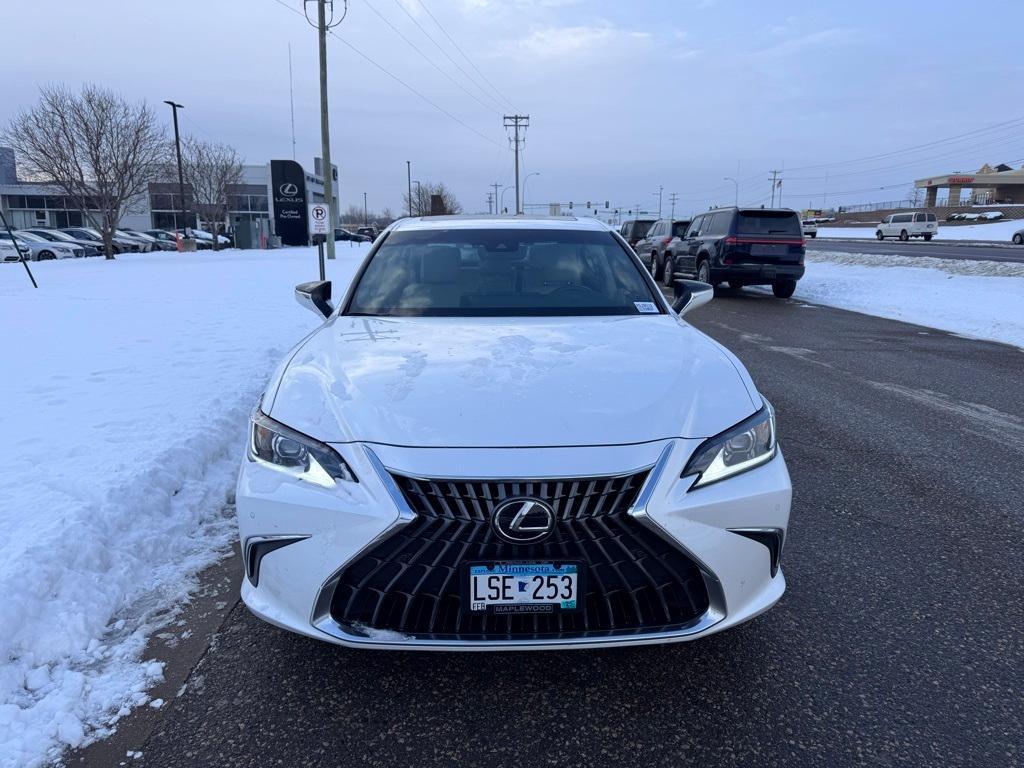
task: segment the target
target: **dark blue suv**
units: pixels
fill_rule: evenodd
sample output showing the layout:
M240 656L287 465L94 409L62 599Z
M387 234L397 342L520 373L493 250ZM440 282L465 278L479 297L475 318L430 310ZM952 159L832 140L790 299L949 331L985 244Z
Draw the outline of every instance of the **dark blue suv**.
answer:
M799 216L794 210L785 209L743 208L730 207L717 209L695 216L688 228L675 264L675 272L684 272L713 285L726 282L735 290L747 285L771 285L775 297L788 298L794 293L797 281L804 275L805 243Z

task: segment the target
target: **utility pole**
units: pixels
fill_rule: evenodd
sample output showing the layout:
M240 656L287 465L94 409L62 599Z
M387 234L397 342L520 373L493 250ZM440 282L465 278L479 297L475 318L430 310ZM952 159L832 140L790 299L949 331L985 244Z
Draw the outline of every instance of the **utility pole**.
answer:
M488 213L489 215L493 213L493 205L492 207L493 199L493 193L488 190L486 197L488 208Z
M735 190L735 194L734 203L738 208L738 195L739 183L737 179L732 177L724 177L723 181L724 180L733 182Z
M670 197L671 209L670 218L674 218L674 211L676 203L678 199L678 193L672 192L674 193L670 193Z
M520 128L526 129L529 125L529 115L515 115L504 115L504 128L513 128L513 136L510 140L513 146L515 154L515 191L516 197L515 210L516 216L522 213L521 203L519 171L520 165L519 157L522 147L525 143L525 138L520 139Z
M411 161L407 161L407 172L408 194L408 213L409 217L412 217L412 193L411 170Z
M367 194L364 190L363 194L364 200L364 226L368 226L368 217L367 198Z
M294 103L293 75L292 64L292 54L290 42L289 41L288 46L289 80L290 100L291 132L293 155L293 161L296 161L296 145L295 126Z
M185 108L183 105L176 103L172 100L165 100L164 103L170 105L172 109L176 151L179 186L179 193L181 205L182 221L179 227L186 233L189 227L187 221L188 216L185 198L183 176L181 152L179 128L177 110Z
M500 211L498 205L499 186L502 186L498 183L494 183L490 186L494 188L494 194L493 192L494 202L494 213L499 215Z
M327 59L326 38L328 30L340 23L344 17L335 20L333 0L303 0L305 14L308 3L315 2L317 6L317 22L315 26L318 32L319 61L320 104L322 155L324 187L324 201L329 210L332 232L338 221L337 205L333 188L333 167L331 162L330 149L327 77ZM328 236L326 242L328 259L335 259L335 241L333 236ZM327 5L330 5L330 18L327 14ZM307 12L307 21L312 25Z
M775 191L777 186L777 182L778 174L781 172L777 170L771 170L772 176L771 184L772 182L771 195L771 207L774 208L775 206Z
M658 193L656 193L659 199L658 218L660 219L662 216L663 189L663 185L659 185L659 189Z

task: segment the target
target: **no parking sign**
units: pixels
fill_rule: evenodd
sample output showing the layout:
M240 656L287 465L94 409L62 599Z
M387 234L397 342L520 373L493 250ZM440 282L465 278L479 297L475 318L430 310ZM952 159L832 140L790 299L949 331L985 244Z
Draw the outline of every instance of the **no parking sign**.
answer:
M325 204L313 203L308 206L309 233L312 235L328 235L330 232L329 209Z

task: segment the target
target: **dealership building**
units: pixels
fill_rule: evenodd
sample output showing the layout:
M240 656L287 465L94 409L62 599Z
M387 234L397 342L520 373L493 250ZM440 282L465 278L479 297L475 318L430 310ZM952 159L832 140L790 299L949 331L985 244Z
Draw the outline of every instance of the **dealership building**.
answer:
M925 189L925 207L954 207L963 205L1024 204L1024 169L1015 169L1007 165L988 166L987 164L974 173L953 173L916 180L915 187Z
M313 158L313 174L293 160L272 160L263 164L245 165L240 183L229 188L227 226L233 229L241 227L255 230L261 238L279 237L284 245L303 245L308 243L306 204L324 201L323 165L320 158ZM14 152L10 148L0 147L0 207L12 228L81 226L89 224L80 209L55 186L19 179ZM196 225L195 221L183 221L182 202L177 181L155 180L148 184L148 191L121 220L119 226L137 230L158 229L172 230ZM331 166L336 191L338 177L337 166Z

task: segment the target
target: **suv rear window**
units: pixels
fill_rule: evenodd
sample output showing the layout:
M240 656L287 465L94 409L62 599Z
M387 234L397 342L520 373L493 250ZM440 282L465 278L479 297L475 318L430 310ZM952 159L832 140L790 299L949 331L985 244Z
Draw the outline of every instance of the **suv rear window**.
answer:
M636 239L641 239L647 236L647 235L655 223L654 221L635 221L630 224L629 237Z
M787 211L740 211L737 224L737 234L744 235L788 235L803 236L799 218L795 212Z

